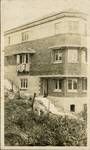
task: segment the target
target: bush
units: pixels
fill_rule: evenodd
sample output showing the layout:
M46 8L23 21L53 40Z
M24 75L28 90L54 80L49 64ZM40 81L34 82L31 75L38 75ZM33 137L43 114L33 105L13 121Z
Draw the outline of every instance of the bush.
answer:
M24 100L20 99L15 99L14 101L10 100L7 102L5 102L5 141L6 145L15 145L34 146L48 146L46 145L55 146L83 146L87 145L86 122L85 124L85 121L81 121L80 119L76 120L77 119L70 119L66 116L67 117L57 116L52 114L39 116L36 114L34 114L30 108L31 106L28 100L27 104ZM19 130L16 140L14 134L11 138L12 129L13 130L16 132L17 128ZM18 137L18 136L22 138L21 139L19 138ZM26 135L26 140L25 138ZM29 112L28 110L29 108Z

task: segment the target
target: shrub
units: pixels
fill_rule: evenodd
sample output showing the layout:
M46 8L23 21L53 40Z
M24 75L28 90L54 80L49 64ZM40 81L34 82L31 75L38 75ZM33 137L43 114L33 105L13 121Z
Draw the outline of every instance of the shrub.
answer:
M10 100L7 102L5 102L5 137L6 145L16 145L37 146L48 146L46 145L55 146L85 146L87 143L86 125L85 121L83 121L79 119L69 119L67 116L65 117L54 115L50 113L49 115L45 115L39 116L31 111L33 110L31 109L30 108L31 106L28 101L27 104L24 100L20 99L15 99L13 100L14 101ZM21 138L20 141L18 137L17 138L16 142L14 134L11 141L11 136L10 131L12 134L12 130L15 130L15 132L17 128L20 132L18 133ZM27 140L24 138L20 136L22 135L21 133L25 134L27 138ZM29 111L26 110L30 109ZM9 133L9 137L8 135Z

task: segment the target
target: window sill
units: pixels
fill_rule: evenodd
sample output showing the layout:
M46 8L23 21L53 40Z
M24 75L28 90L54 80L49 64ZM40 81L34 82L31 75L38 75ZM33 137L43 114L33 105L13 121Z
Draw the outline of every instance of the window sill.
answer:
M68 64L78 64L79 62L80 61L76 62L68 62Z
M54 92L61 92L63 91L59 89L55 89Z
M54 64L58 64L61 63L59 64L63 63L59 61L56 61L52 63Z
M86 93L88 91L86 90L82 90L83 93Z
M89 63L85 62L81 62L82 65L87 65Z
M23 43L29 41L28 39L26 40L22 40L21 43Z
M77 93L79 91L77 90L68 90L69 93Z
M26 88L20 88L20 91L26 91L28 89Z

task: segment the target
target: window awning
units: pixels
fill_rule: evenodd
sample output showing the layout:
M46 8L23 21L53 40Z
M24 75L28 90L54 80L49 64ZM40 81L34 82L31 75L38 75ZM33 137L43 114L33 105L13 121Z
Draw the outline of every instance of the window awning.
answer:
M37 52L33 49L29 47L30 48L24 47L15 47L17 48L12 49L14 48L6 49L5 49L4 53L5 51L5 56L9 56L14 55L28 53L33 54Z
M58 78L69 77L73 77L71 78L75 77L74 78L80 77L79 78L85 77L86 78L88 76L84 75L64 75L58 74L60 75L56 74L58 75L39 75L40 78Z
M75 48L81 48L79 49L85 48L86 50L86 46L85 45L81 46L82 45L78 45L74 44L76 45L72 44L74 45L69 44L71 45L64 44L62 45L55 45L47 48L49 49L53 49L54 50L62 48L70 48L68 47L72 48L70 47Z

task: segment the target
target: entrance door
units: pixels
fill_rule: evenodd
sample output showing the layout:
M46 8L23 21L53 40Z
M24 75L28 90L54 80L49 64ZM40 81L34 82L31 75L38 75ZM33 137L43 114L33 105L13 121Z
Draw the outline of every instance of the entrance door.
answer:
M45 97L48 96L48 79L43 79L43 94Z

